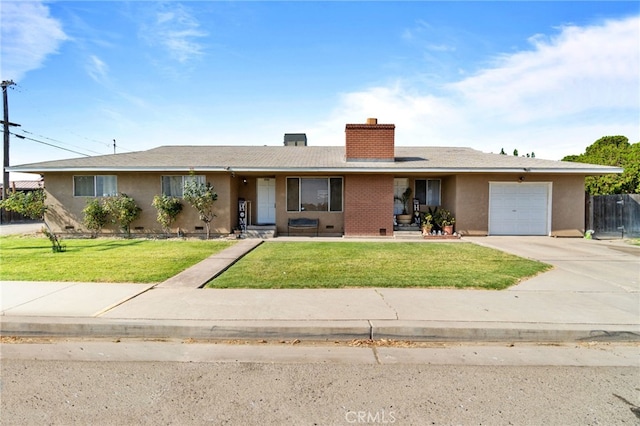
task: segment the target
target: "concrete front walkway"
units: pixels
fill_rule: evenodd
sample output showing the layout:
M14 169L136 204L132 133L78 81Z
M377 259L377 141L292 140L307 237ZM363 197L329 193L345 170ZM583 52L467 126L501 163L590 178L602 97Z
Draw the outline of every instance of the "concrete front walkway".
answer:
M159 288L201 288L209 281L222 273L245 255L263 242L261 239L245 239L220 252L215 254L158 285Z
M155 287L151 285L5 282L0 283L1 330L3 335L94 336L203 338L214 339L289 338L325 340L384 338L441 341L564 341L591 340L640 340L640 249L617 242L539 237L486 237L464 239L456 244L469 241L553 264L554 269L504 291L371 288L355 289L265 290L199 289L183 276L177 285L166 282ZM218 268L220 263L211 258L195 267L190 273ZM249 249L250 245L245 239L235 247ZM220 256L229 258L229 252Z

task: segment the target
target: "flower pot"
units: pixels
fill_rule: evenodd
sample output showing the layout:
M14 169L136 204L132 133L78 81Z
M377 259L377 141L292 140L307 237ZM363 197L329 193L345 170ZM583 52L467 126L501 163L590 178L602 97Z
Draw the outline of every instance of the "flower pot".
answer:
M452 235L453 233L453 225L446 225L444 226L443 227L443 233L446 235Z
M411 224L413 220L413 216L409 214L403 215L405 214L401 214L396 216L396 219L399 224L405 224L403 225Z
M432 226L422 226L422 235L425 236L431 235L432 230Z

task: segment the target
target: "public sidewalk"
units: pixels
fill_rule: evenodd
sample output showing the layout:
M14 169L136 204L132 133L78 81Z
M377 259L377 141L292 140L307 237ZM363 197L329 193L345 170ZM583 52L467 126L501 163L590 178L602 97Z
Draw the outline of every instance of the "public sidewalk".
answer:
M235 247L233 257L227 250L216 255L162 284L117 284L0 282L1 335L24 336L184 338L215 339L315 340L386 339L444 341L541 342L594 341L640 341L640 249L619 242L541 237L483 237L462 239L552 264L554 269L503 291L475 290L369 288L355 289L255 290L229 289L199 289L202 280L219 269L223 270L261 240L242 240ZM265 243L272 244L286 239L279 238ZM407 244L426 242L401 241Z

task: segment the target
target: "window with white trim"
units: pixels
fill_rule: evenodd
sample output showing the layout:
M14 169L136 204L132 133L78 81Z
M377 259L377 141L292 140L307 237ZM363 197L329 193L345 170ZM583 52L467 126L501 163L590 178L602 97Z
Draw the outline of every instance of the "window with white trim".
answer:
M186 182L190 180L196 180L200 185L205 183L205 175L170 175L168 176L162 176L162 193L163 195L181 198L183 197L184 187Z
M104 197L117 195L117 177L114 175L79 175L73 177L74 189L74 196L79 197Z
M415 179L415 196L419 201L421 205L436 206L441 206L441 179Z
M340 177L333 177L329 178L287 178L287 212L313 211L336 212L342 212L343 208L343 179Z

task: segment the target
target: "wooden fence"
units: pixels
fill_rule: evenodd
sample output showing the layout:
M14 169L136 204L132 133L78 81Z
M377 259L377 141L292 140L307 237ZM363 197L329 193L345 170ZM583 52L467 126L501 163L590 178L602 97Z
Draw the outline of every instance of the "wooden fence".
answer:
M640 194L626 194L622 195L613 195L587 196L586 200L585 219L586 229L595 231L595 236L614 237L626 238L627 237L640 237Z

